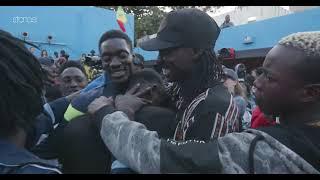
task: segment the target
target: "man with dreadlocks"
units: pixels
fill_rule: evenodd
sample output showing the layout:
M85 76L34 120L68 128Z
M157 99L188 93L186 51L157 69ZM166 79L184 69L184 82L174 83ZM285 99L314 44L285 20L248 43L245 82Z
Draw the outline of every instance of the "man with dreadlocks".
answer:
M40 63L24 45L21 40L15 38L5 31L0 30L0 82L2 83L2 87L0 91L0 112L1 116L0 121L0 174L7 173L43 173L48 174L61 172L56 167L51 165L32 154L25 149L27 134L38 114L42 111L44 82L43 73Z
M263 72L254 83L257 89L255 93L258 105L264 113L280 116L280 124L274 126L255 129L250 129L240 133L230 133L225 136L206 143L197 141L171 142L159 139L156 132L148 131L142 124L129 120L125 113L118 111L103 117L101 133L102 139L114 156L137 172L144 173L264 173L309 173L320 174L320 115L319 111L320 105L320 31L296 33L284 38L268 52L263 65ZM134 108L138 109L139 104L136 103Z
M174 84L170 93L174 98L177 97L176 102L177 113L176 120L178 122L174 137L174 140L181 141L193 139L207 141L211 139L223 136L230 132L237 131L239 125L237 109L232 100L232 97L221 83L223 72L221 65L219 64L213 51L215 43L220 33L220 29L214 20L204 12L197 9L184 9L170 12L160 25L157 37L141 44L141 48L145 50L159 50L160 62L162 65L163 71L167 79Z

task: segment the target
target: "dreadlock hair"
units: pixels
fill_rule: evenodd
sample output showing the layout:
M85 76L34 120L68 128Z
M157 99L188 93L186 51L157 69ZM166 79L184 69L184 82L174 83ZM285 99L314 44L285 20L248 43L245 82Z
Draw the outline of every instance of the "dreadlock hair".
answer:
M202 68L203 72L200 74L202 75L201 80L200 86L198 87L195 95L197 95L201 93L206 89L214 86L221 81L224 74L222 66L219 62L217 56L216 56L214 51L210 48L208 49L204 49L202 55L198 58L201 58Z
M209 86L210 87L214 85L218 82L220 82L224 74L222 66L218 60L217 56L216 56L214 51L211 48L204 51L204 57L202 58L208 62L207 71L207 83Z
M221 82L224 74L222 66L218 60L218 59L213 50L213 48L207 48L209 49L204 49L202 55L198 58L201 58L202 68L203 72L201 72L200 84L192 94L187 97L179 97L179 93L180 89L179 84L175 83L167 90L167 94L171 94L173 98L172 101L178 101L182 102L181 107L183 107L189 103L194 97L203 92L208 88L212 87ZM180 103L176 104L179 110L180 104L179 106Z
M1 116L0 137L8 137L16 134L18 129L21 128L27 130L32 124L36 117L42 110L43 100L42 102L43 82L43 72L40 64L36 57L34 57L20 40L12 36L10 33L0 30L0 73L1 71L0 81L2 84L2 88L0 88L0 112Z
M99 41L99 52L100 50L101 44L105 41L109 39L118 38L124 39L130 47L131 53L133 49L133 47L132 42L128 35L123 32L120 30L110 30L106 32L101 36L101 37Z
M294 69L304 81L306 83L314 84L320 82L320 76L319 72L320 66L320 31L313 31L311 32L301 32L295 33L285 37L278 42L278 44L287 47L294 48L298 50L299 50L305 54L305 59L304 59L294 67Z

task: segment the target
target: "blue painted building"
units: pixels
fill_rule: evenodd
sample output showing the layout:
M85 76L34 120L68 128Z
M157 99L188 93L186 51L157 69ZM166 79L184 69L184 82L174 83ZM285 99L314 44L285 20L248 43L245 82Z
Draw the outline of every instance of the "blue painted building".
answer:
M23 31L28 33L26 40L34 43L42 49L46 49L52 56L54 51L60 52L63 48L70 56L70 59L79 59L82 53L88 54L92 50L98 53L98 40L103 33L111 29L120 29L116 21L116 14L114 11L88 6L5 6L0 8L0 28L11 33L15 36L22 39L24 38ZM131 39L134 39L134 19L133 15L127 15L128 21L125 26L127 33ZM48 44L48 36L52 36L52 40ZM39 51L35 53L38 57L40 53Z
M7 6L5 7L0 7L0 28L10 32L19 38L23 38L22 33L27 32L28 36L25 40L33 42L39 45L41 49L47 49L51 55L56 51L63 49L70 54L70 59L78 59L83 52L87 54L93 49L98 52L97 43L103 32L112 29L120 29L116 21L116 13L112 11L94 7L76 6L59 7L51 6L36 6L38 7L24 6L19 7ZM224 48L234 48L236 53L236 61L243 61L255 59L263 59L267 52L283 37L295 32L320 30L320 8L316 8L301 12L246 24L228 28L222 30L219 38L216 43L215 51ZM125 26L130 39L134 39L134 19L133 15L127 15L128 22ZM156 60L159 53L155 51L151 52L145 51L139 48L135 48L134 51L143 55L146 60ZM50 45L47 39L49 35L53 37ZM38 51L36 55L40 55Z
M158 51L146 51L138 47L137 46L134 50L134 52L138 53L144 56L145 60L148 61L156 60L158 56Z
M265 56L270 49L283 37L288 35L292 33L306 31L320 31L320 26L320 8L315 8L301 12L278 17L272 18L243 25L236 26L228 28L222 29L221 33L216 43L215 50L216 52L223 48L235 48L235 59L232 63L228 59L227 63L234 65L240 62L247 63L253 63L252 66L261 65ZM149 52L148 59L156 59L158 54L159 53L153 52ZM143 55L146 52L140 49L139 49Z
M283 37L295 32L312 31L320 31L320 21L317 19L320 19L320 8L315 8L301 12L278 17L272 18L243 25L236 26L228 28L222 29L221 33L216 43L215 50L216 52L223 48L233 48L235 51L235 60L231 61L227 59L226 63L232 66L240 62L254 66L258 66L262 64L264 58L268 51ZM157 58L158 53L153 51L151 52L147 52L140 49L141 54L148 54L148 59L152 60Z
M320 31L320 21L318 20L320 17L320 8L316 8L314 9L308 10L301 12L283 16L272 18L243 25L236 26L228 28L222 30L218 40L217 40L215 49L216 51L222 48L234 48L236 52L236 59L250 58L257 57L264 57L270 48L277 44L278 41L283 37L295 32L312 31Z

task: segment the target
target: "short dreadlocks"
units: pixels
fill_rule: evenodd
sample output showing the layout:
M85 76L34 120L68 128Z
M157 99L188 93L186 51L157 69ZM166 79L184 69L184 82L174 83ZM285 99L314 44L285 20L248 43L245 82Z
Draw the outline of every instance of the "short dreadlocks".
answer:
M8 137L14 135L18 128L26 129L31 125L37 115L42 111L42 107L43 77L43 73L39 61L28 50L22 42L22 41L14 37L7 32L0 30L0 81L2 85L0 89L0 116L1 114L0 123L1 123L0 130L0 137Z

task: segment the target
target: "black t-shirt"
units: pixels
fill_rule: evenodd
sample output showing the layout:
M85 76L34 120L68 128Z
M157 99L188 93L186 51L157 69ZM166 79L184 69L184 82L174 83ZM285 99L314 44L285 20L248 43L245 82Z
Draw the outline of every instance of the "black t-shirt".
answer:
M299 155L303 158L314 167L318 170L320 170L320 127L315 127L303 125L297 126L290 126L276 125L271 127L264 127L257 129L269 134L271 136L276 139L280 142Z
M149 131L155 131L158 133L159 137L163 139L172 138L174 134L175 128L177 124L174 120L175 120L175 112L169 109L155 106L146 106L141 109L141 110L137 112L135 117L136 121L141 123L145 125Z

